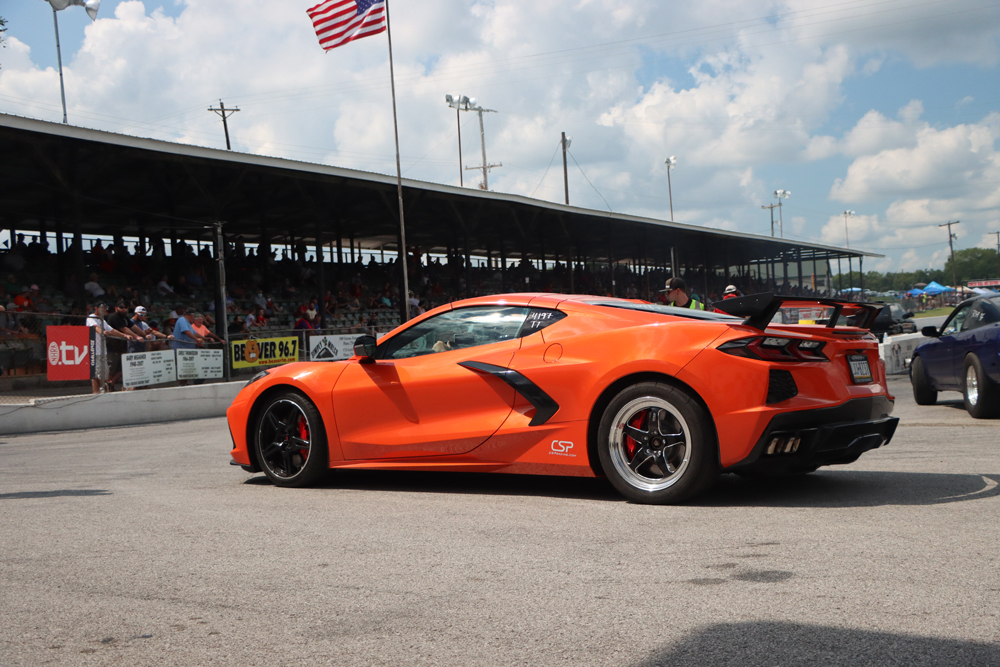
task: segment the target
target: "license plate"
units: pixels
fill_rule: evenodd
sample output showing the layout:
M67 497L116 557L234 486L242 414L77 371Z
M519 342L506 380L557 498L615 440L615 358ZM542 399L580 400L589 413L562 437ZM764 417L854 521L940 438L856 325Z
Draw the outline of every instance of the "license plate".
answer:
M847 358L852 378L855 383L869 383L873 381L869 362L867 356L863 354L855 354L847 356Z

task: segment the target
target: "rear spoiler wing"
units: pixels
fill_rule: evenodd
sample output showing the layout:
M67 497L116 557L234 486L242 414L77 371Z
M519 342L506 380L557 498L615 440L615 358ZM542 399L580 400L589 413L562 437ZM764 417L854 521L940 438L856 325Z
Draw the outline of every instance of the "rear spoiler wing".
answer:
M833 308L834 312L830 316L826 326L833 328L841 314L846 310L855 320L854 326L868 330L884 304L863 303L834 299L776 295L772 293L759 293L715 302L713 306L718 310L731 315L746 318L743 324L764 331L781 307L788 305L806 307L819 305Z

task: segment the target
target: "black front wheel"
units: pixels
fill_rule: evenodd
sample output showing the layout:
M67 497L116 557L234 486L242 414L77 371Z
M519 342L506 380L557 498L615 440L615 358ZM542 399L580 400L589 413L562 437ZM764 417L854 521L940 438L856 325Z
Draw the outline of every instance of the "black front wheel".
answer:
M910 376L914 399L918 405L932 405L936 404L938 396L938 392L931 386L927 378L923 362L921 357L918 356L913 359L910 369Z
M719 474L717 445L711 419L705 408L684 390L663 383L643 382L624 389L613 399L604 412L598 431L598 451L603 469L612 485L630 501L647 504L672 504L688 499L707 489Z
M329 465L326 435L320 414L313 404L303 395L294 391L286 391L271 396L261 408L254 433L257 462L268 478L276 485L286 487L301 487L316 483L328 469Z

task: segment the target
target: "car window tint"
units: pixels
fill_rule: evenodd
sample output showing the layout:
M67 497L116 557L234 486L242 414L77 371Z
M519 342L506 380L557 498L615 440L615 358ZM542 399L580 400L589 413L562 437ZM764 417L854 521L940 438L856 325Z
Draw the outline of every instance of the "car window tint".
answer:
M532 308L523 324L517 337L523 337L539 331L557 322L566 317L566 313L555 309L539 308Z
M984 313L983 324L992 324L1000 322L1000 298L996 299L987 299L980 302L980 305Z
M529 309L525 307L497 306L478 306L448 311L414 325L388 340L379 350L378 359L401 359L489 344L515 338L526 318Z
M969 313L964 320L961 326L961 331L969 331L983 325L984 313L980 305L980 302L975 302L969 310Z
M942 335L954 334L960 331L965 319L969 313L971 304L966 304L955 311L942 332Z
M876 326L887 327L891 325L893 320L891 308L890 306L886 306L880 310L873 324Z

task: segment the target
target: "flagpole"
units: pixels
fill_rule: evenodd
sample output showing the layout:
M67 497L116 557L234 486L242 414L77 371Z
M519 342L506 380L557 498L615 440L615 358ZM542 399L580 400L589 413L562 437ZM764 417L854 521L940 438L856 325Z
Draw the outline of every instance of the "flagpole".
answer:
M394 83L394 77L391 41L391 30L389 16L389 0L383 0L385 4L387 38L388 38L390 75L395 142L399 217L400 245L398 260L401 264L403 284L403 290L402 297L404 305L403 313L406 321L410 320L410 310L408 280L408 256L406 242L400 160L398 127Z

